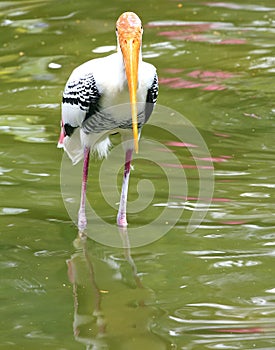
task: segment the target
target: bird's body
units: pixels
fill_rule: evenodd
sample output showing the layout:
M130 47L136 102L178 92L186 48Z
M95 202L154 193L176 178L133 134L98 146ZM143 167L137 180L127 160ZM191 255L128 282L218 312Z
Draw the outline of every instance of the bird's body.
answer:
M107 139L109 134L125 130L129 131L130 136L132 136L132 121L128 85L121 52L117 52L106 57L94 59L87 62L76 68L72 73L68 80L63 94L62 115L62 119L66 136L63 142L66 151L75 164L83 158L83 146L87 145L91 146L91 151L96 151L100 158L107 155L110 144ZM154 66L148 63L141 61L139 67L137 98L137 105L140 124L144 124L147 116L143 113L145 111L146 103L154 103L156 98L157 86L156 70ZM75 132L74 128L81 128ZM152 93L148 97L148 91ZM149 90L153 87L153 91Z
M90 152L97 152L100 157L107 156L110 145L109 135L117 132L121 134L126 154L125 167L129 168L125 185L121 193L125 192L125 203L121 203L118 218L118 224L122 226L127 225L126 218L126 206L129 174L133 148L137 145L137 132L139 136L142 125L147 121L153 109L158 93L158 85L156 69L153 65L142 61L140 45L136 49L139 53L133 52L138 40L137 35L142 34L141 22L135 14L130 12L122 14L117 23L120 32L126 30L126 37L122 39L118 32L118 49L116 53L104 57L91 60L81 65L74 70L69 78L64 90L62 105L62 125L59 146L64 148L74 164L84 158L83 181L86 187L82 189L82 208L79 213L79 229L83 230L86 225L85 208L87 175L88 175L88 164L85 169L85 156L88 163ZM132 41L128 58L124 47L131 39ZM124 218L119 220L120 213ZM135 60L131 61L133 55ZM131 76L136 74L136 77Z

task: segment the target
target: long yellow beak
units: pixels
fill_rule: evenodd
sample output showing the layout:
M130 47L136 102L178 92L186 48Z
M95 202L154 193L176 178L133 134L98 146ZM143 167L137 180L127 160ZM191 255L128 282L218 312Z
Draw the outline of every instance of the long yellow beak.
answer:
M138 153L138 134L137 113L137 93L138 75L138 71L140 48L141 42L139 38L135 37L134 38L130 36L128 38L124 36L124 37L119 39L122 52L124 60L124 63L128 85L130 98L132 121L133 135L135 152Z

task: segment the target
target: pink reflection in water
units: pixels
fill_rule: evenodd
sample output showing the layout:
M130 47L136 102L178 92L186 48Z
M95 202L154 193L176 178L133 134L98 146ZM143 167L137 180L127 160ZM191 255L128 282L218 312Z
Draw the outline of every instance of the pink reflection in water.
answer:
M214 133L215 136L226 138L231 137L230 135L222 133Z
M210 91L219 91L224 90L228 87L222 85L216 84L211 84L213 85L209 85L203 88L203 90Z
M181 196L175 195L177 196L170 196L173 198L181 199L187 201L185 200L192 201L196 201L200 200L201 201L205 201L209 202L210 198L193 197L187 196ZM211 201L214 202L230 202L231 200L227 198L211 198Z
M235 74L229 72L221 71L209 71L195 70L188 73L187 76L195 80L194 81L182 78L178 76L174 77L162 77L159 79L159 83L170 87L176 89L189 88L200 88L206 91L218 91L225 90L227 87L219 82L222 80L229 79L235 77ZM165 71L171 74L179 74L184 70L171 68L172 69L166 69ZM207 83L211 82L211 84Z
M170 38L168 39L184 41L199 42L210 42L213 37L209 38L210 37L206 35L196 34L184 34L188 31L186 30L185 32L181 31L164 31L157 34L160 36L164 36Z
M166 71L164 72L175 74L180 73L184 71L184 69L178 68L168 68L163 70Z
M181 78L177 77L173 78L159 78L159 83L164 85L168 85L169 87L177 89L180 88L196 88L201 87L204 85L200 83L196 83L191 81L185 80Z
M210 27L206 28L202 28L202 26L198 27L199 26L192 26L191 29L185 29L183 32L182 30L166 31L159 32L158 35L161 36L167 37L172 40L188 41L195 42L205 42L213 44L223 45L227 44L228 45L239 45L246 44L246 39L240 38L234 38L222 39L217 36L215 36L211 34L196 34L193 32L203 32L207 31Z
M226 89L226 86L218 84L205 85L205 84L198 82L189 81L181 78L159 78L159 83L163 85L166 85L170 87L176 89L189 88L201 88L204 90L212 91L215 90L222 90Z
M229 159L233 157L230 156L222 156L218 157L194 157L194 159L199 160L205 161L218 162L225 162Z
M221 222L222 224L229 225L240 225L244 224L248 222L247 220L233 220L231 221L225 221Z
M195 148L199 146L190 143L178 142L173 141L169 141L169 142L164 143L169 146L182 147L186 147L190 148L188 147Z
M235 74L229 72L221 71L207 71L199 70L195 70L187 74L189 76L193 78L198 78L203 80L212 81L217 79L226 79L230 78L235 77Z
M272 331L272 333L275 329L274 327L267 328L257 327L250 327L252 328L247 328L225 329L216 329L215 332L222 333L236 333L241 334L258 333L262 333L270 331Z
M230 39L227 39L221 40L218 42L217 43L222 45L226 44L235 45L239 45L246 44L246 39L243 39L234 38Z
M166 31L160 32L159 35L162 35L162 33L167 33L173 35L178 35L184 33L204 32L208 31L212 29L220 29L224 28L224 23L196 22L174 21L164 21L160 22L151 22L146 25L148 27L176 27L176 28L180 27L184 27L184 30L180 29L182 30Z
M203 165L202 166L183 164L166 163L161 163L160 165L164 167L174 168L191 169L214 169L214 167L213 166Z

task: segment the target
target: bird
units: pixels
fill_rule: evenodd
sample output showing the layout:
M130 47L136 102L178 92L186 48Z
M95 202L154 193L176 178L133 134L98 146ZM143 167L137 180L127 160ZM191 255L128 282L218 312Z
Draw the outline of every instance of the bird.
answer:
M128 188L133 152L138 153L138 144L142 127L148 120L153 111L158 95L158 78L156 66L142 60L142 41L143 29L141 19L133 12L124 12L119 17L116 23L117 51L102 58L95 58L88 61L75 68L68 79L63 92L61 114L61 130L58 144L58 148L63 148L74 165L83 159L83 166L80 205L78 213L78 226L79 232L84 232L87 227L87 221L85 209L89 162L91 154L101 158L107 157L111 144L109 135L120 133L125 155L124 168L120 200L117 217L117 226L122 227L127 227L127 204ZM118 105L124 105L126 108L114 108Z

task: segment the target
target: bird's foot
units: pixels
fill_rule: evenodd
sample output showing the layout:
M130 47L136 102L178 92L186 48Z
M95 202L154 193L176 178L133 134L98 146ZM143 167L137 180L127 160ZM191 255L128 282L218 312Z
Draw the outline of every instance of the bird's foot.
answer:
M84 245L85 246L87 240L87 236L84 232L80 232L79 230L78 235L73 242L73 244L74 248L78 250L83 249Z
M78 237L74 240L78 242L76 243L77 245L79 241L80 242L82 242L82 243L86 241L87 237L86 232L84 230L80 230L79 228L78 235Z
M117 218L117 225L121 227L127 227L128 225L126 217L126 214L124 213L118 213Z

